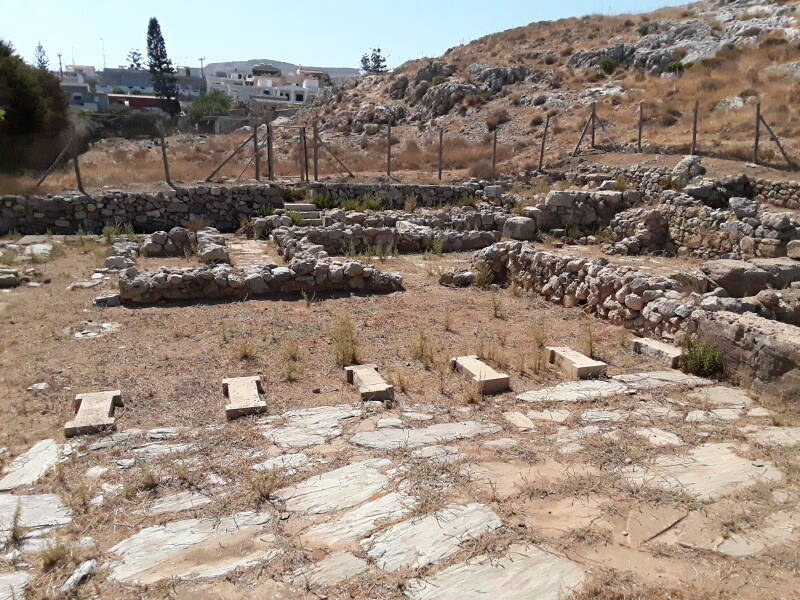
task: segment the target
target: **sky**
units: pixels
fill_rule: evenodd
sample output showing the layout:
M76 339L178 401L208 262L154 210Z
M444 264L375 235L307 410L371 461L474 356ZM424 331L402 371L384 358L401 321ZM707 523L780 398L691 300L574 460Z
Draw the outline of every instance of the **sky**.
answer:
M446 49L488 34L538 21L596 13L613 14L646 12L664 6L684 4L685 0L395 0L235 0L231 2L216 0L36 0L0 0L0 39L10 40L23 58L32 62L35 46L41 41L53 69L57 69L59 51L64 64L89 65L115 67L122 65L131 47L145 52L148 19L153 16L159 19L169 55L176 66L199 66L201 56L205 63L266 58L310 66L358 67L360 56L371 48L381 47L390 69L412 58L441 56Z

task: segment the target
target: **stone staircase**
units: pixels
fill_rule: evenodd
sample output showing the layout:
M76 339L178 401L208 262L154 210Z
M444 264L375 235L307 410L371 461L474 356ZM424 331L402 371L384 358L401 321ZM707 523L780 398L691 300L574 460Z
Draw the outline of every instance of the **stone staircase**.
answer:
M305 226L321 226L322 222L320 212L313 203L284 203L284 209L288 212L292 212L298 214L303 218Z

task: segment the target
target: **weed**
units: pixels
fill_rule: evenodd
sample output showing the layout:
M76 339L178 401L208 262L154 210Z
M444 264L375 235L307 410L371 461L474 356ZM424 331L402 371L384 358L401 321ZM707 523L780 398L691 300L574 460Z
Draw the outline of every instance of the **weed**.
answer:
M11 546L16 546L20 544L25 536L21 524L21 503L18 502L13 514L8 532L8 544Z
M115 238L127 237L127 238L132 239L136 238L136 235L132 225L128 223L124 224L106 225L102 230L102 234L104 237L107 244L111 244Z
M489 264L485 262L482 262L475 265L474 270L475 277L474 282L475 286L481 289L486 289L494 282L494 274Z
M123 493L125 497L130 498L134 496L141 491L153 491L159 486L159 478L148 467L144 466L139 469L138 475L124 487Z
M615 191L624 191L629 188L629 184L626 178L622 175L618 175L615 180L614 187Z
M454 332L454 330L452 324L452 317L450 311L447 311L445 314L444 321L443 326L444 324L444 331L449 332Z
M357 364L357 343L353 325L349 316L344 316L339 319L332 331L331 336L333 343L333 351L336 364L342 367Z
M434 345L423 330L418 330L417 334L412 343L410 352L412 358L421 362L426 370L430 370L435 361L436 349Z
M305 303L306 308L310 308L316 299L316 294L314 293L310 295L305 290L301 291L301 295Z
M498 293L493 293L491 297L492 312L494 317L501 320L506 318L502 302L500 298Z
M333 209L338 207L338 203L333 199L329 193L325 192L318 192L313 199L312 202L319 210Z
M257 354L257 349L254 343L249 340L243 340L237 347L235 351L236 357L240 360L252 360L256 358Z
M430 252L437 254L442 254L444 250L443 243L442 239L437 236L432 239L430 245Z
M261 217L265 217L270 216L274 214L274 208L270 206L263 205L256 208L256 214Z
M407 392L408 386L403 370L397 369L389 374L389 380L391 384L395 386L396 389L403 393Z
M51 541L37 554L42 563L42 569L46 572L52 571L55 567L68 561L70 557L71 553L69 544L65 542L60 538L56 538L55 540Z
M259 501L267 501L272 494L283 485L283 476L279 470L257 470L247 476L247 482L250 488L255 494Z
M200 217L194 217L184 226L188 229L194 232L200 231L212 225L212 223L209 219Z
M716 379L722 379L725 375L725 368L723 352L711 342L704 340L694 340L690 339L684 346L684 353L680 360L681 369L688 373L704 377Z
M418 199L416 194L411 194L405 199L404 206L404 211L407 213L414 213L417 207L418 203Z
M305 223L305 219L298 213L294 211L287 211L286 214L291 220L293 226L303 226Z

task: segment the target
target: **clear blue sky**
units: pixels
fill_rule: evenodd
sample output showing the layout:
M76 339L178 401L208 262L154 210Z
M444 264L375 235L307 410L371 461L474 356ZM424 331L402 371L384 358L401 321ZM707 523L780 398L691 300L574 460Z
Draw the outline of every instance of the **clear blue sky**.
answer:
M148 19L152 16L159 18L169 55L176 65L199 66L199 56L211 62L265 58L315 66L357 67L361 53L374 46L382 47L391 68L411 58L441 55L446 49L484 35L536 21L595 13L614 14L649 11L663 6L684 4L686 0L401 0L387 1L345 0L193 0L0 0L0 38L11 40L20 55L31 61L36 43L41 40L53 67L58 68L57 52L61 52L64 64L91 64L103 67L103 40L107 67L122 65L130 48L144 50Z

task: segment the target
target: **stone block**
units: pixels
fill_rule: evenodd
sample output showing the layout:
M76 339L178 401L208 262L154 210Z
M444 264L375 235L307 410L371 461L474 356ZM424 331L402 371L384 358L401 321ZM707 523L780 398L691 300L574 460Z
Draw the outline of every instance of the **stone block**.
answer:
M645 338L636 338L632 340L632 347L635 353L652 357L662 361L671 368L677 368L680 358L683 354L682 348L657 340Z
M527 241L534 240L537 232L537 224L535 220L527 217L518 216L507 218L504 224L503 229L503 236L516 240Z
M456 357L450 359L450 368L470 376L479 385L480 389L483 394L495 394L504 392L510 389L510 379L509 375L503 373L499 373L478 359L477 356L472 355L468 356Z
M75 395L74 404L75 418L65 424L64 431L66 437L70 437L95 433L103 431L115 430L116 426L114 414L115 408L123 405L121 394L120 390L113 390Z
M286 211L299 212L312 212L318 210L315 204L311 203L284 203L284 208Z
M260 395L263 391L260 375L243 377L223 379L223 394L230 400L225 406L226 419L230 420L247 415L264 413L267 409L266 402L260 399Z
M378 373L376 365L372 364L365 365L353 365L345 368L346 380L357 387L362 401L382 401L386 403L391 403L394 399L394 387L386 382Z
M568 377L575 379L584 379L602 376L606 373L607 365L600 361L595 360L580 353L568 347L546 347L548 354L548 363L557 366Z
M484 193L487 198L499 198L502 194L503 189L501 185L490 185L484 187Z

